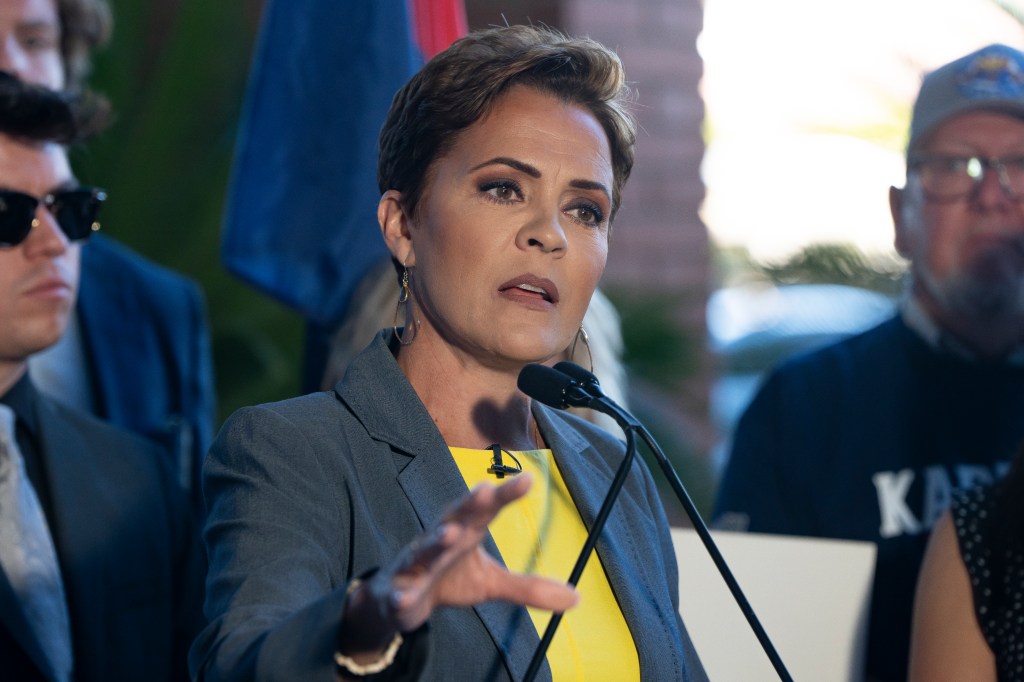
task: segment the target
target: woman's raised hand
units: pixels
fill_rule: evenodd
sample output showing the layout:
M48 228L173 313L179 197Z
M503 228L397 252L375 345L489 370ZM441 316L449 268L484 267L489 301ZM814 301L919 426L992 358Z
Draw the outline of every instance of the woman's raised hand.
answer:
M578 592L568 584L537 576L511 573L481 547L489 524L505 506L526 494L531 484L530 474L522 474L499 486L484 484L478 486L451 507L436 526L417 537L391 562L355 590L348 600L342 624L342 652L350 654L380 652L397 631L408 632L421 626L436 608L444 606L471 606L491 599L560 612L572 607L578 602Z

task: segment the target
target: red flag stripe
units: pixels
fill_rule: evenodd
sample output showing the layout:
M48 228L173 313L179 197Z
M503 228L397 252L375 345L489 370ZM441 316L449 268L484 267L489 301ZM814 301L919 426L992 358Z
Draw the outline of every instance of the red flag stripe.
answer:
M446 48L456 39L466 34L468 27L463 0L410 0L410 11L414 37L426 61Z

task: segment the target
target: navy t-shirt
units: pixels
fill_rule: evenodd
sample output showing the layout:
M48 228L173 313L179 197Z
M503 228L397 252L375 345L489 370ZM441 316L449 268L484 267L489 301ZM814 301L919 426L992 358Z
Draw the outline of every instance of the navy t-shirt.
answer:
M739 422L713 514L718 525L764 532L877 542L878 551L869 630L867 672L870 679L905 681L913 597L928 531L950 503L953 491L1001 478L1024 437L1024 368L1000 363L977 363L935 351L896 317L872 329L828 347L787 361L771 374Z

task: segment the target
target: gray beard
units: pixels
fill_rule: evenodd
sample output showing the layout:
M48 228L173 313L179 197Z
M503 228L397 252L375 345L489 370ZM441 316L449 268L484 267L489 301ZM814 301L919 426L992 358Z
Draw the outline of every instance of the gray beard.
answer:
M927 272L917 272L922 283L942 309L959 318L984 323L1005 323L1024 318L1024 270L1014 261L994 253L989 255L982 254L972 266L942 281L937 281Z
M984 321L993 322L1012 319L1024 315L1024 285L998 287L976 282L967 281L947 292L947 307L961 315Z

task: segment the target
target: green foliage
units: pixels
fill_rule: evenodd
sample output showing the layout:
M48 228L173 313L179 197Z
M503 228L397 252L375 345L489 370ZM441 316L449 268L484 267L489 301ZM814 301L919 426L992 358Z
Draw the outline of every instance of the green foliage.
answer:
M761 281L765 278L759 271L746 247L737 245L725 246L719 245L712 242L711 249L712 268L717 281L716 286L722 287L738 285L754 280Z
M853 245L823 243L810 245L782 263L764 263L757 265L760 272L774 283L782 284L799 283L838 283L873 290L892 295L899 293L904 272L903 266L894 260L869 259Z
M227 274L219 262L219 238L225 195L250 58L259 20L260 2L201 2L112 0L115 28L112 43L96 57L92 86L111 99L116 119L111 129L74 155L75 171L84 181L107 188L110 197L101 216L105 232L155 261L196 279L205 291L209 308L221 418L240 406L284 397L297 391L302 327L300 318Z
M852 244L834 243L819 243L806 246L802 250L782 261L760 262L753 260L743 247L720 248L715 250L715 267L724 285L733 285L745 282L768 282L776 284L817 283L843 284L867 289L890 295L897 295L902 288L906 267L903 262L893 257L865 255Z
M693 375L699 364L699 356L702 340L696 337L685 329L680 319L680 311L685 309L686 295L665 295L611 290L606 292L620 314L625 348L624 359L630 374L663 388L677 388L681 382Z

